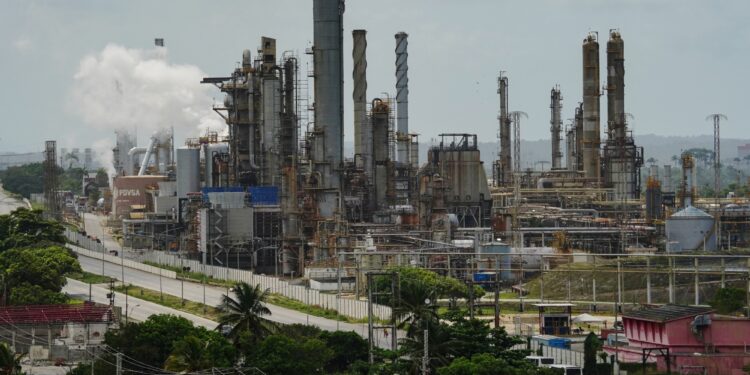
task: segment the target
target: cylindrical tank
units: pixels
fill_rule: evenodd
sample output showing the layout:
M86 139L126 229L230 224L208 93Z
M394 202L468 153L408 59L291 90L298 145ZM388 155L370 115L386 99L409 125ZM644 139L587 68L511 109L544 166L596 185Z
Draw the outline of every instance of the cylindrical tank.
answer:
M688 206L672 215L666 220L667 251L674 252L684 251L703 250L709 251L716 250L716 236L713 217L705 212L692 206Z
M583 168L586 177L599 179L601 175L600 166L600 109L599 46L595 33L590 33L584 41L582 48L583 58L583 136L582 144L583 150Z
M479 259L478 266L479 271L484 271L489 272L499 270L501 280L508 280L512 279L511 260L511 247L507 244L499 242L491 242L493 243L481 244L478 250Z
M178 148L176 156L177 160L177 174L176 178L177 192L178 197L183 198L187 196L187 193L200 191L200 150L197 148L186 148Z

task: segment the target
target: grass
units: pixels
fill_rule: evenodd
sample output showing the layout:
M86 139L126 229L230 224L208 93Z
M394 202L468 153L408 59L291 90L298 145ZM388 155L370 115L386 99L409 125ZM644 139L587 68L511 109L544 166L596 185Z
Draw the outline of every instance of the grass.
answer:
M145 261L141 263L148 265L159 268L176 272L178 277L183 279L207 283L209 285L220 286L225 287L229 286L230 287L234 286L237 283L235 281L215 279L209 276L202 273L193 271L183 272L181 268L171 266L163 265L153 262L149 261Z
M335 309L327 309L317 305L308 305L296 300L284 296L279 294L269 294L267 301L267 303L278 306L309 314L310 315L335 320L353 323L362 323L367 321L360 319L355 319L339 314Z
M351 323L366 323L368 319L356 319L340 314L335 309L327 309L317 305L308 305L301 302L284 296L279 294L270 294L269 299L266 301L270 304L286 308L314 316ZM145 261L144 264L176 272L179 278L183 278L192 281L205 282L210 285L225 287L233 287L236 283L235 281L215 279L204 274L195 271L183 272L181 268L163 265L153 262Z
M205 305L201 303L185 300L184 305L179 297L166 294L161 295L156 291L131 285L127 286L127 294L131 296L161 305L215 321L219 318L220 312L216 307ZM115 287L115 291L125 293L126 287L122 285Z
M108 283L111 278L109 277L82 271L83 272L70 273L65 276L83 282L93 284L99 284Z

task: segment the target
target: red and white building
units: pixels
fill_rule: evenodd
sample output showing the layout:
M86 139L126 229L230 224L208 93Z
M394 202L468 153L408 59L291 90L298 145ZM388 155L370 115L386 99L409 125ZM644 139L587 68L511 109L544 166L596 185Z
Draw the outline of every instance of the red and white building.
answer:
M741 368L750 365L750 319L716 314L710 307L667 305L624 314L623 319L624 331L629 343L624 346L605 346L603 350L612 355L616 355L620 362L639 363L643 362L656 363L659 371L666 371L668 366L676 373L696 373L712 375L741 375L746 374Z

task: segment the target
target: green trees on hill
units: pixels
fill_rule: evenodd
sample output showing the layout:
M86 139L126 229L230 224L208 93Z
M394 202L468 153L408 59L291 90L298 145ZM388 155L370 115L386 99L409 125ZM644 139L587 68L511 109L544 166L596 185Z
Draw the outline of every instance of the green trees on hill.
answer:
M65 303L68 299L61 291L66 282L65 274L81 271L80 265L72 252L64 247L63 227L57 222L44 219L40 210L17 209L8 215L0 215L0 282L2 283L3 301L9 304L16 305Z

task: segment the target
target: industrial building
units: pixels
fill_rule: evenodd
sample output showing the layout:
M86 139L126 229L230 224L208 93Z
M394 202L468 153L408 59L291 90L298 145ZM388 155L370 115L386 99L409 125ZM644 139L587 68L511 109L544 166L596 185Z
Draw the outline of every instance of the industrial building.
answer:
M226 133L206 133L177 147L169 129L153 135L147 147L138 147L133 136L124 131L117 132L111 223L121 229L129 246L169 251L210 264L249 269L291 277L304 275L307 268L342 266L358 271L388 267L386 257L354 258L351 254L429 250L433 253L468 254L493 253L501 243L505 252L565 252L573 249L595 253L618 253L634 248L651 248L663 251L712 250L725 244L719 233L730 231L729 241L736 244L746 243L748 206L708 205L694 193L690 154L682 158L683 183L674 187L670 166L649 169L645 189L642 185L643 148L636 145L629 127L625 103L625 65L623 36L611 29L606 46L606 125L603 138L600 103L602 85L598 33L588 33L581 44L582 98L567 98L573 106L563 107L563 88L554 84L550 93L551 168L547 170L520 169L520 137L525 114L510 106L512 72L501 72L497 79L499 102L499 153L491 166L483 164L474 133L445 133L428 151L427 161L419 162L419 138L409 127L408 33L394 33L394 95L367 96L367 30L353 29L352 119L345 119L344 66L344 8L342 0L314 0L313 5L313 46L300 57L272 37L259 36L258 49L238 51L242 62L226 74L202 79L224 94L223 103L212 109L227 123ZM448 270L467 266L459 259L436 255L413 259L414 264L440 264ZM344 155L344 132L354 134L354 154ZM572 123L562 124L565 110L572 112ZM312 58L312 71L305 71L303 59ZM313 78L312 100L309 96L308 79Z

